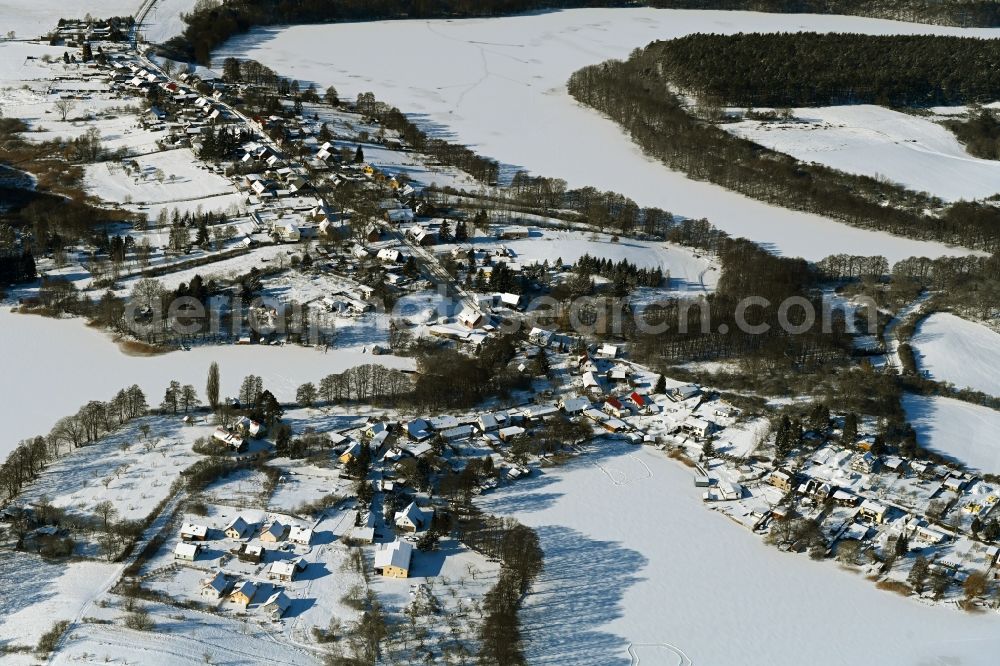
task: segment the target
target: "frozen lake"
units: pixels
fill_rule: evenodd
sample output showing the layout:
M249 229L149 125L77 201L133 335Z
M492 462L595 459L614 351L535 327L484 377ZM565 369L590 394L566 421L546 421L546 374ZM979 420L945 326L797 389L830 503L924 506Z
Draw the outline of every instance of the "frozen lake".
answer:
M377 363L397 368L412 367L412 359L364 354L361 348L332 349L325 354L315 349L299 347L227 346L203 347L151 357L130 356L122 353L106 334L86 326L81 319L58 320L39 316L13 314L7 306L0 309L0 346L5 350L3 399L0 403L0 419L6 426L0 444L0 460L4 459L22 438L46 434L59 418L73 413L89 400L108 400L120 389L135 383L143 389L151 406L158 406L171 379L194 385L203 401L208 367L215 360L220 366L222 396L235 396L244 377L250 374L261 376L264 384L280 401L293 401L298 386L308 381L318 382L325 375L368 363Z
M813 562L808 556L782 553L721 515L704 508L690 471L658 451L621 444L609 444L599 451L480 499L484 510L513 516L538 530L546 556L545 571L522 612L529 663L549 665L630 666L634 655L643 664L767 664L774 666L869 664L911 666L941 664L968 666L995 664L1000 642L1000 618L991 613L971 615L952 609L928 606L878 589L859 574L846 572L833 561Z
M787 210L761 203L711 184L691 180L647 158L614 123L575 102L564 89L568 77L579 68L613 58L626 58L631 50L651 42L697 32L796 31L931 34L1000 37L1000 30L962 29L839 16L763 14L744 12L633 9L564 10L496 19L405 21L312 25L259 29L229 42L212 57L216 63L228 56L255 58L287 76L324 86L335 85L343 98L369 90L432 128L512 167L567 180L571 187L589 185L626 194L642 205L657 206L686 217L705 218L734 235L745 236L783 254L818 259L833 253L883 254L891 261L911 256L966 254L963 250L856 229L823 217Z

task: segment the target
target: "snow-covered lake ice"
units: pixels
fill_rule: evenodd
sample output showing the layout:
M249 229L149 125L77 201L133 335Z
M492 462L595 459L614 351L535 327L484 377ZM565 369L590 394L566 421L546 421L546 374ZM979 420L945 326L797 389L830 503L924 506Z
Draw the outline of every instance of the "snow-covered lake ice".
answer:
M513 168L523 168L537 174L564 178L572 187L589 185L626 194L642 205L657 206L686 217L705 217L730 233L757 241L783 254L818 259L833 253L882 254L892 261L911 256L959 255L968 251L853 228L826 218L767 205L708 183L694 181L647 158L613 122L576 103L565 91L566 80L579 68L613 58L626 58L631 50L651 42L696 32L785 31L939 34L997 37L1000 30L963 29L840 16L766 14L746 12L629 9L567 10L496 19L404 21L293 26L259 29L228 42L212 56L217 63L229 56L254 58L287 75L322 86L335 85L344 98L369 90L413 116L435 132L452 137Z
M693 473L658 451L624 444L607 444L604 448L478 500L485 510L513 516L538 530L545 555L545 571L522 611L529 663L546 665L625 666L632 664L744 664L842 666L846 664L915 665L948 664L971 666L994 664L1000 644L1000 619L994 613L970 614L938 606L932 607L880 590L858 573L849 573L830 561L814 562L803 554L784 554L719 514L706 510L692 481Z
M282 347L248 346L195 347L190 351L177 351L157 356L132 356L122 353L106 334L86 326L82 319L58 320L39 316L14 314L6 306L0 310L0 347L8 351L4 361L5 390L0 405L0 421L5 424L4 436L0 441L0 460L4 459L22 438L46 434L59 418L74 413L89 400L108 400L120 389L135 383L143 389L151 406L158 406L171 379L194 385L203 401L208 367L215 360L220 366L222 396L235 396L244 377L250 374L261 376L264 384L281 401L294 401L297 387L308 381L317 382L325 375L368 363L375 363L397 368L412 368L412 359L362 353L363 346L332 349L327 353L314 349L290 345Z

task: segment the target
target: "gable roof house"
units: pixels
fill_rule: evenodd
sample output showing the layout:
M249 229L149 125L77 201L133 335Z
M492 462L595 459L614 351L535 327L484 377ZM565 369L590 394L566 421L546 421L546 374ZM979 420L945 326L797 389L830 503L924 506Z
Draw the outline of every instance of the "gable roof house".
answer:
M226 536L231 539L241 539L253 532L253 526L242 518L242 516L236 516L226 527L224 531Z
M221 598L227 594L232 586L232 584L223 572L219 571L211 579L207 579L202 582L201 591L201 596L217 600Z
M582 380L584 388L589 391L594 391L598 393L603 392L603 387L595 372L591 371L586 371L582 376Z
M525 419L531 422L538 422L550 417L555 416L559 411L557 406L545 404L537 404L524 407L520 410Z
M614 359L618 357L619 351L618 347L609 343L603 343L596 353L597 358Z
M400 224L413 222L415 218L414 212L411 209L405 208L388 209L385 213L386 220L391 223Z
M213 439L219 441L228 446L235 452L242 452L246 450L247 445L243 437L232 433L220 426L213 433Z
M857 515L861 518L879 524L884 522L887 511L887 506L869 499L865 499L861 504L858 510Z
M294 543L307 546L310 545L314 534L312 529L295 526L291 528L288 538L288 540Z
M177 544L174 553L174 560L192 561L195 560L200 549L199 545L193 543L181 542Z
M637 392L632 392L629 397L630 402L642 413L651 413L655 408L655 403L646 395L641 394Z
M792 490L793 480L793 476L784 470L776 469L768 477L767 482L774 487L785 492L789 492Z
M613 416L619 418L630 413L617 398L610 397L606 399L602 408L604 412Z
M367 437L372 438L384 432L390 432L393 424L382 421L377 421L369 426L364 432Z
M461 425L459 426L441 431L441 436L448 442L454 442L471 438L475 431L474 427L471 425Z
M855 456L851 462L850 466L852 470L862 473L872 473L878 471L881 461L869 451L861 455Z
M394 524L401 530L405 532L419 532L429 527L433 516L433 509L425 510L418 506L415 502L411 502L404 510L396 513L394 517Z
M257 593L257 585L250 581L243 581L234 589L229 598L230 602L245 605L252 603L254 597Z
M376 572L385 577L400 578L407 578L411 564L413 545L405 541L397 540L389 544L382 544L377 547L375 554L374 568Z
M291 600L285 595L283 591L278 591L269 597L261 606L261 610L272 618L272 620L278 620L286 613L291 604Z
M345 465L358 458L361 453L361 444L353 440L350 445L338 458L339 462Z
M698 438L706 438L711 431L713 425L705 420L694 417L689 417L680 425L680 429L684 432Z
M245 434L245 436L255 439L262 437L266 430L262 424L246 416L244 416L236 421L236 428Z
M500 429L498 435L503 442L508 442L519 436L523 435L525 433L525 429L519 426L511 426Z
M276 579L285 582L289 582L293 581L297 570L296 564L294 560L285 560L281 561L272 562L269 569L268 578L272 580Z
M624 383L628 382L632 375L632 370L626 365L619 363L610 368L607 373L607 378L611 381L618 383Z
M264 558L265 549L260 544L251 545L243 542L235 552L236 557L239 561L254 564L259 564Z
M181 528L180 533L181 539L185 541L202 541L206 540L208 530L207 526L190 523L184 523Z
M591 406L591 402L586 398L580 397L564 399L560 404L560 407L566 414L573 415L581 414Z
M535 327L530 330L528 337L528 341L541 347L547 347L552 340L554 333L548 330Z
M438 236L436 232L428 228L419 225L415 225L407 230L406 234L415 241L419 245L426 246L437 244Z
M481 414L476 421L476 425L482 434L483 433L491 432L499 429L499 425L496 418L493 414Z
M430 423L423 419L418 418L407 423L407 434L409 438L414 441L423 441L431 437L432 433L432 427Z
M521 307L521 295L510 293L500 293L499 298L500 304L514 310L519 310Z
M696 396L700 393L700 389L697 385L691 384L685 385L669 389L667 392L667 397L676 402L683 401Z
M387 430L383 430L372 437L369 443L371 449L377 451L386 443L391 433Z
M265 527L261 534L260 539L263 542L275 543L284 540L289 530L288 526L284 525L278 521L275 520Z
M484 318L483 314L475 310L470 309L462 312L458 318L459 322L469 329L474 329L482 323Z

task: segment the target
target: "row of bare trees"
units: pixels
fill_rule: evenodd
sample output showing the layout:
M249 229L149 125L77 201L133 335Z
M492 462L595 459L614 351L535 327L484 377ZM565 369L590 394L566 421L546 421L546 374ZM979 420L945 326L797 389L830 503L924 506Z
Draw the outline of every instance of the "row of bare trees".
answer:
M0 498L7 500L16 497L25 484L35 479L48 464L58 458L66 446L70 450L91 443L116 430L129 421L145 414L148 408L145 396L137 384L121 390L109 402L91 401L82 406L76 414L59 419L47 436L38 436L21 441L0 467Z

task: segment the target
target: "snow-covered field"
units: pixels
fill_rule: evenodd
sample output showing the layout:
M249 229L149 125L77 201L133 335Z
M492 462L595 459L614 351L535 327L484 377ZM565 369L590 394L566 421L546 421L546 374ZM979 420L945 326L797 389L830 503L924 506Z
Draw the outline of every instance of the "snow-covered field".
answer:
M18 390L5 391L5 400L0 401L0 417L6 426L0 445L0 458L4 458L20 439L46 433L60 417L73 413L90 399L108 400L121 388L136 382L144 390L151 404L158 404L170 380L193 384L203 398L208 367L213 360L220 364L222 395L236 395L241 381L248 374L259 375L280 401L294 400L297 387L307 381L319 381L324 375L367 363L376 363L397 368L412 367L412 359L362 353L361 346L331 349L326 355L320 350L296 346L274 347L251 346L200 347L153 357L126 356L102 332L89 328L80 319L58 320L31 315L14 314L4 307L0 312L0 347L20 352L9 354L4 366L5 376L18 379Z
M97 561L48 562L39 556L20 552L16 556L3 558L4 565L0 569L0 607L4 610L0 625L0 638L5 644L35 646L41 636L57 621L73 619L112 578L118 577L120 565ZM26 657L22 663L38 663ZM15 657L5 657L5 661Z
M2 33L13 30L17 39L34 39L47 33L56 28L60 18L73 19L82 19L88 14L96 18L104 18L135 15L143 4L142 0L89 0L85 2L68 2L57 0L35 0L28 2L21 0L0 0L0 14L3 18ZM190 11L196 0L158 0L147 15L140 32L147 42L161 43L183 31L184 25L179 13Z
M996 434L1000 428L1000 411L954 399L936 396L923 396L906 394L903 404L908 419L916 430L921 445L958 460L976 469L989 473L1000 473L1000 446Z
M210 438L215 426L204 421L195 426L185 426L179 417L151 416L134 421L96 443L76 450L55 462L24 490L21 497L24 502L35 502L45 496L53 506L67 509L71 513L92 514L95 506L104 501L111 501L121 519L144 520L161 500L168 496L171 485L181 472L200 457L190 449L196 437ZM140 430L142 423L150 427L150 434L147 439Z
M191 10L196 0L157 0L143 22L140 33L145 41L151 43L162 43L183 32L186 25L181 18L180 14Z
M73 19L83 19L88 13L95 18L103 18L115 16L128 16L134 14L139 8L140 0L89 0L85 2L67 2L63 0L0 0L0 14L3 18L2 32L15 31L16 39L32 39L42 36L55 29L60 18Z
M87 166L85 185L88 192L105 200L121 204L153 204L170 210L174 206L181 210L201 206L204 211L225 211L231 207L237 207L243 198L237 193L232 181L205 168L188 147L144 155L125 162L104 162ZM133 162L137 168L126 169L125 165Z
M567 180L571 186L590 185L627 194L642 205L657 206L687 217L705 217L728 232L758 241L781 253L815 259L834 253L883 254L891 261L910 256L965 254L964 250L851 228L826 218L769 206L704 182L695 182L647 158L611 121L577 104L564 90L568 77L579 68L611 58L626 58L632 49L653 41L699 32L802 30L878 33L933 33L996 37L1000 30L968 30L852 17L642 9L597 9L561 11L496 19L448 21L402 21L298 26L257 30L229 42L214 55L215 62L231 55L258 59L283 74L324 86L334 84L345 98L369 90L433 127L436 133L446 133L509 166ZM403 64L398 58L372 57L371 44L392 43L394 52L407 54Z
M690 249L666 243L625 238L612 242L610 234L531 227L528 239L502 240L478 235L471 244L476 249L492 249L505 247L513 253L513 259L523 266L547 261L554 265L560 258L563 264L573 264L585 255L617 262L625 259L639 268L648 269L660 268L671 277L669 289L676 292L699 292L714 291L719 275L717 266L707 257ZM451 244L436 246L435 251L447 251L457 246ZM665 293L658 291L657 295L662 298Z
M990 196L1000 191L1000 161L973 158L948 129L928 118L915 116L873 105L794 109L795 120L790 122L768 122L748 121L722 126L735 134L807 162L816 162L844 171L888 179L917 191L924 191L948 201L977 199Z
M1000 377L996 371L1000 366L1000 334L981 324L966 320L949 313L934 313L921 322L911 342L916 353L919 370L928 372L934 379L950 382L959 388L969 388L1000 397Z
M745 664L841 666L845 664L960 664L967 666L993 664L1000 645L1000 619L991 614L972 615L941 607L931 607L879 590L858 574L769 547L723 516L707 513L692 482L692 473L656 450L609 443L601 450L482 499L481 504L493 513L512 515L537 529L547 557L539 588L529 595L523 615L529 664L621 666L632 664ZM879 630L869 630L874 617Z

